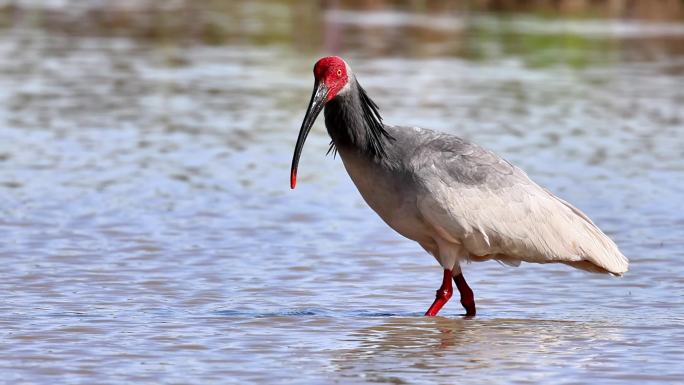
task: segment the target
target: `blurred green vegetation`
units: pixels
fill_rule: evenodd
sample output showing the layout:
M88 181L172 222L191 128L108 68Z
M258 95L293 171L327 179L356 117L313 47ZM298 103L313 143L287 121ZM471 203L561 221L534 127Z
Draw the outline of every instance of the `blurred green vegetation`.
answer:
M405 1L361 0L298 1L290 0L249 1L191 0L169 2L148 0L136 2L73 1L64 7L49 7L23 6L20 0L0 8L0 26L3 30L16 29L40 29L67 36L108 37L127 37L150 45L230 44L257 46L279 44L291 46L294 51L308 53L324 52L343 53L350 52L370 56L396 55L421 57L438 55L463 57L472 60L489 60L512 55L522 58L530 66L548 66L561 64L573 67L582 67L595 62L610 62L634 54L622 52L631 48L628 43L608 33L596 34L581 33L582 24L569 29L563 28L562 22L646 21L681 25L684 6L684 0L637 1L623 0L488 0L442 1L412 0ZM656 52L683 54L682 35L675 38L653 39ZM533 27L520 23L521 19Z

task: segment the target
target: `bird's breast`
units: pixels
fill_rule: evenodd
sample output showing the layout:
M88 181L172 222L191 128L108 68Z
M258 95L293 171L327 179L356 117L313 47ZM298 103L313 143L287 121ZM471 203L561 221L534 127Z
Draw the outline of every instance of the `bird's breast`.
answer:
M389 226L402 235L410 239L420 242L428 237L427 229L420 216L416 204L417 191L407 177L401 173L384 166L380 163L374 161L353 149L345 149L339 148L339 152L346 170L365 201Z

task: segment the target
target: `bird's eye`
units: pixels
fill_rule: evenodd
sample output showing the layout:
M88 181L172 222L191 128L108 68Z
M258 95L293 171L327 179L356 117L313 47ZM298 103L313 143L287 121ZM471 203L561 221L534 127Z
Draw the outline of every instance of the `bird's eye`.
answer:
M336 71L338 77L340 77L342 74L342 70L340 69L338 69L337 72Z

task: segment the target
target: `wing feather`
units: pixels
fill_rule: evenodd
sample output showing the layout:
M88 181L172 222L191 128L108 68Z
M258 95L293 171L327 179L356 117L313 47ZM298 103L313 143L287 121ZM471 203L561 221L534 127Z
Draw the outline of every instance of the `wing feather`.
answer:
M418 209L427 222L443 229L464 245L473 259L495 259L512 266L521 261L540 263L561 262L584 270L604 272L620 275L628 270L628 261L613 242L580 210L533 182L525 172L489 151L456 137L435 133L418 147L411 160L421 190L417 202Z

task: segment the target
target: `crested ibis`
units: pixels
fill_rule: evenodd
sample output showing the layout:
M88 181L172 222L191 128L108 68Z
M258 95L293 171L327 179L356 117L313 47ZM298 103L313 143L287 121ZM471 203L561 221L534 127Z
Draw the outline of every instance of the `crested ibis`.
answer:
M425 316L435 316L453 294L452 278L460 294L460 301L468 316L475 316L476 310L474 296L462 273L460 262L494 260L517 267L521 262L544 263L561 263L583 270L620 276L628 270L628 261L611 239L607 236L580 210L532 181L525 172L492 152L458 137L421 128L384 125L377 106L361 86L348 64L341 57L331 56L318 60L313 70L315 80L313 92L297 140L291 167L291 188L295 188L299 160L304 143L316 118L324 107L325 124L331 139L331 149L338 152L348 173L365 201L389 226L403 236L417 242L436 259L444 270L442 284Z

